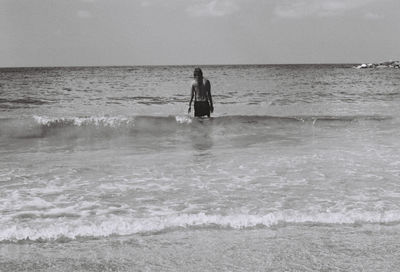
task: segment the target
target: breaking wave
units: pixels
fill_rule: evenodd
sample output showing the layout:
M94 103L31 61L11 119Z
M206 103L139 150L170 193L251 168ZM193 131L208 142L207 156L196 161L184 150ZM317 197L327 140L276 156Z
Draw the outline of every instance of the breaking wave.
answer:
M33 138L50 136L59 134L59 132L72 134L76 137L96 134L97 136L115 134L123 134L156 132L160 134L164 132L173 132L179 129L190 127L192 128L208 126L217 127L234 127L235 125L262 126L268 126L276 124L282 125L301 124L332 123L347 124L353 122L355 123L365 121L373 122L391 120L391 116L282 116L256 116L238 115L213 117L209 119L194 118L188 115L181 115L177 116L135 116L131 117L121 116L109 117L111 116L67 117L58 117L36 116L25 118L16 118L0 119L0 136L4 136L19 138Z
M92 221L88 221L56 222L52 224L47 223L46 225L34 224L24 226L15 224L8 227L3 227L0 231L0 241L5 242L12 242L28 240L33 241L48 241L62 239L93 238L101 237L130 235L144 233L149 233L166 232L184 228L187 229L208 228L229 229L240 229L265 228L289 224L335 225L336 224L396 224L400 223L400 211L394 210L395 211L376 212L317 213L313 214L294 211L285 211L272 213L264 215L249 215L245 214L225 215L210 215L202 213L194 214L184 214L171 216L134 219L130 218L114 216L110 217L98 222Z

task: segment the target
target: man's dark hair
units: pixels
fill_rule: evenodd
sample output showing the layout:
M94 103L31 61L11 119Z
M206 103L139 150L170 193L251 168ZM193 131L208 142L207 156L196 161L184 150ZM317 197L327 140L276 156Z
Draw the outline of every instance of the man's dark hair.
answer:
M198 75L203 76L202 70L198 67L196 69L195 67L194 74L194 75Z

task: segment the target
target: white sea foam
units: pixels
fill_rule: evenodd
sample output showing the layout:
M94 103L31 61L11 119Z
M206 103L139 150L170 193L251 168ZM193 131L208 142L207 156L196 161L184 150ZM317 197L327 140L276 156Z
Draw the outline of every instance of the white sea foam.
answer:
M192 123L192 118L188 116L176 116L175 118L177 122L177 123L184 124L188 124Z
M55 117L40 116L34 115L33 117L35 121L41 125L48 126L55 124L67 123L76 126L94 125L95 126L116 127L122 124L129 124L133 122L133 120L123 116L107 117L103 116L95 117L63 117L59 118Z
M318 224L381 224L396 223L400 222L400 211L394 210L381 213L379 212L358 212L336 213L319 213L313 214L294 211L288 211L272 213L264 215L250 215L246 214L228 215L207 215L203 213L195 214L185 214L162 217L142 218L135 219L117 216L104 216L94 221L80 219L68 222L64 221L63 222L55 221L51 224L45 222L28 225L21 225L15 224L4 227L0 232L0 241L35 240L55 240L61 238L75 239L79 237L106 237L112 235L132 235L130 234L164 231L171 229L197 227L213 227L239 229L243 229L257 227L269 227L280 224L301 224L305 223Z

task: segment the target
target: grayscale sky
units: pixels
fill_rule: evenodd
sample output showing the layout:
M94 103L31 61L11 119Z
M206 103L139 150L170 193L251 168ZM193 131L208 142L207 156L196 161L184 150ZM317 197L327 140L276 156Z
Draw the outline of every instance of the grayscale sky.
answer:
M0 67L29 66L132 65L229 64L329 63L350 63L377 62L389 60L400 60L400 0L0 0Z

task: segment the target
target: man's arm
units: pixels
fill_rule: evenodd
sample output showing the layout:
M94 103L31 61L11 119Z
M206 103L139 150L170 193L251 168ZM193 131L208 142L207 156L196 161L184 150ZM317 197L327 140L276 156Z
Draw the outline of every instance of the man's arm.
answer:
M194 88L192 83L191 90L191 98L190 99L188 113L192 112L191 111L191 106L194 96Z
M210 111L212 112L214 111L212 98L211 91L211 85L208 79L206 82L206 88L207 92L208 100L210 104Z

